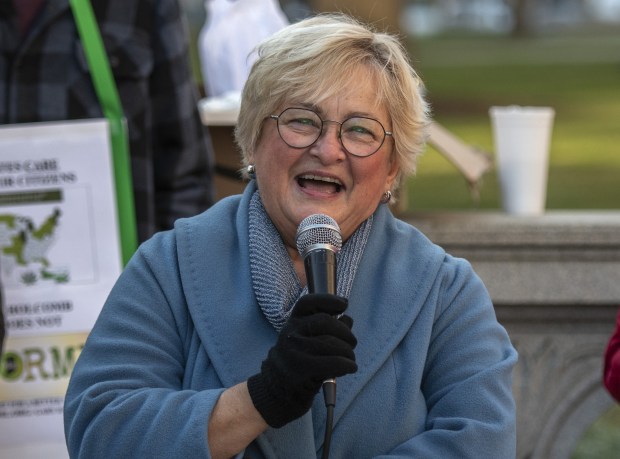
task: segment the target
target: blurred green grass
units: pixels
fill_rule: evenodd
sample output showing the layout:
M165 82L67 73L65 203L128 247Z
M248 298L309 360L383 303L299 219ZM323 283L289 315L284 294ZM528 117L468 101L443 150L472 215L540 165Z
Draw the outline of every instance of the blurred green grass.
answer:
M596 421L585 433L580 440L572 454L570 459L611 459L619 456L620 448L620 406L615 405Z
M492 154L494 149L488 109L494 105L552 106L556 112L551 146L547 198L547 209L620 209L620 32L611 35L605 31L595 36L575 34L522 39L471 37L450 37L412 41L410 48L414 65L425 82L434 118L466 142ZM475 209L501 209L501 197L495 170L485 175L478 204L471 197L466 183L455 167L430 146L420 159L417 175L408 182L407 192L408 210Z

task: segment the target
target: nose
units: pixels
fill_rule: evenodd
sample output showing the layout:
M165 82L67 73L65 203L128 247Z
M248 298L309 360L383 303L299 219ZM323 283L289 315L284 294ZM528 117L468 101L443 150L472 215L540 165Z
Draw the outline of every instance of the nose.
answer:
M346 152L342 144L340 136L340 128L342 123L330 120L323 120L322 132L316 142L312 145L311 152L317 156L320 156L323 161L326 162L331 160L336 161L342 161L346 156Z

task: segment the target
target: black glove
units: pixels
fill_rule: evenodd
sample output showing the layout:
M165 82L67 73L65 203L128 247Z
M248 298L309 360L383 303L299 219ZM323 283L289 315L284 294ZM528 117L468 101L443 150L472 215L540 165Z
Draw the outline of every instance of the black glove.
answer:
M282 329L276 343L269 352L267 358L262 363L261 372L249 378L247 384L250 395L255 407L270 426L280 427L301 416L308 411L324 380L342 376L357 371L354 352L357 341L351 330L353 320L347 315L336 317L344 312L348 304L347 299L329 294L309 294L303 296L295 305L290 317Z

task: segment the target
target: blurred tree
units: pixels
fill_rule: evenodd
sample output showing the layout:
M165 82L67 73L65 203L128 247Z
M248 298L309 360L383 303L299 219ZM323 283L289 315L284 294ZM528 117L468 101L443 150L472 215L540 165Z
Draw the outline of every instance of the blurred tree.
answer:
M400 34L400 18L403 4L403 0L392 0L388 1L384 0L308 0L308 3L314 11L321 12L344 12L356 17L365 22L373 24L380 30L384 29L396 34Z
M513 19L514 19L512 32L513 36L523 36L527 35L529 30L528 23L528 17L530 5L531 4L530 0L511 0L509 3L513 13Z

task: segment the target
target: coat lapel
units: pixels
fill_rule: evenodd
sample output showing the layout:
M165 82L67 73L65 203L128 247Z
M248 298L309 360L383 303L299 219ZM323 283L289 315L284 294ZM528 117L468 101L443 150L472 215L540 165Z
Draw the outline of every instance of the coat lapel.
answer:
M180 227L178 233L179 263L189 309L198 334L221 381L227 387L237 384L260 370L260 364L277 338L277 333L265 319L258 306L253 292L249 265L247 212L249 199L253 191L248 189L242 197L228 198L242 201L237 205L216 205L199 217L177 223Z
M261 363L277 339L277 333L264 317L258 306L253 291L249 263L247 208L255 188L251 183L241 197L228 198L241 200L238 206L230 205L215 206L196 220L178 222L183 229L178 233L179 261L189 309L198 334L224 387L231 387L259 371ZM284 458L315 459L315 446L311 412L279 429L269 429L256 440L267 458Z
M372 231L354 282L347 312L354 320L353 330L358 340L358 344L355 350L358 372L339 379L334 421L334 430L348 406L378 370L382 367L411 328L432 287L431 279L437 277L445 252L434 245L434 250L419 250L418 241L424 240L424 246L428 247L425 236L405 223L394 218L385 205L380 207L375 214ZM325 408L315 400L314 409L322 412L318 415L324 415ZM402 238L403 230L408 235Z

